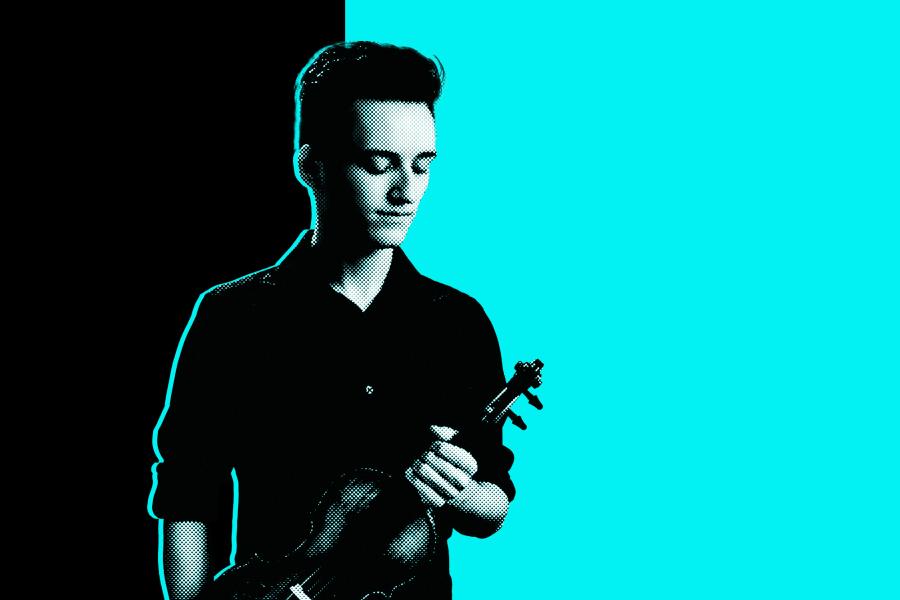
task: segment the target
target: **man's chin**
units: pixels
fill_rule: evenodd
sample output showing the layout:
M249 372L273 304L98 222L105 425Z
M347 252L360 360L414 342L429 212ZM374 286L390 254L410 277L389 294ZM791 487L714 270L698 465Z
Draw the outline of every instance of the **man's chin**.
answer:
M380 248L395 248L400 246L406 237L407 230L405 228L402 230L381 229L374 231L370 231L369 238L373 246Z

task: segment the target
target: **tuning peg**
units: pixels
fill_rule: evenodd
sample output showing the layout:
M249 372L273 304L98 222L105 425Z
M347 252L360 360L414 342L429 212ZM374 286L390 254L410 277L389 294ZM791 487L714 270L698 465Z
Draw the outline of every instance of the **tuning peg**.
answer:
M523 393L527 399L528 403L534 407L539 410L543 409L543 405L537 396L528 390L524 390Z
M506 412L510 421L517 427L522 430L526 430L527 426L523 419L519 416L510 410Z

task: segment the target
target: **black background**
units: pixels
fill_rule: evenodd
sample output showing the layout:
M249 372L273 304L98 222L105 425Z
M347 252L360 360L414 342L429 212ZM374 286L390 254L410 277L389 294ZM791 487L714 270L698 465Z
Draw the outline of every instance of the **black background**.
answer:
M344 3L321 3L276 9L216 7L214 11L164 12L149 6L124 13L53 15L53 55L28 75L42 80L41 103L33 105L35 123L42 128L36 151L39 178L29 190L37 200L31 205L40 226L30 238L36 248L46 239L43 253L25 266L36 284L32 305L44 317L22 353L37 359L32 377L46 402L26 404L42 435L32 437L36 457L23 468L26 494L16 496L45 516L20 549L20 554L38 557L45 579L29 582L86 597L161 598L157 568L157 522L146 513L153 461L151 433L161 412L174 352L198 295L211 286L273 264L310 223L309 197L292 173L294 79L316 50L344 38Z

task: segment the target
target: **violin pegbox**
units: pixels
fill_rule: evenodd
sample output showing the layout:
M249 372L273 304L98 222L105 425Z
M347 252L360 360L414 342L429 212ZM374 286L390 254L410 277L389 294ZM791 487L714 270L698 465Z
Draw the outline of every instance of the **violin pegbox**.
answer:
M535 388L541 387L542 379L541 370L544 364L539 359L535 359L533 362L527 363L520 361L516 363L515 368L517 374L522 372L522 377L529 382L527 387L524 387L521 392L532 406L539 410L543 409L543 405L539 400L538 396L529 391L528 387Z
M523 430L528 427L520 416L511 411L511 407L520 395L524 395L530 404L539 410L543 409L543 405L537 396L529 391L529 388L537 388L542 384L541 370L544 365L541 360L536 359L531 362L517 362L515 366L515 373L504 388L487 406L482 420L488 423L499 424L506 417L519 428Z

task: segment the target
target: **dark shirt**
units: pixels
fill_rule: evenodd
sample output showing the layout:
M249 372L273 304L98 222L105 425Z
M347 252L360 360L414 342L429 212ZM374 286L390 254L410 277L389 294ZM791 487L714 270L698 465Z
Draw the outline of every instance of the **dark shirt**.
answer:
M219 522L231 519L232 468L237 478L237 564L256 553L273 558L295 548L309 532L309 514L328 485L341 473L364 466L400 475L425 448L429 424L458 426L479 416L481 408L505 385L500 352L494 329L479 303L468 295L419 274L402 251L396 248L383 287L365 311L331 288L317 260L308 230L295 249L278 265L212 288L201 296L178 358L169 403L157 435L161 461L154 466L157 482L150 501L153 514L159 519ZM474 438L468 448L480 465L474 479L496 483L511 500L516 492L508 474L513 454L502 444L500 426ZM429 573L419 577L416 585L431 585L430 597L440 597L439 588L449 596L450 583L445 545L450 529L442 524L438 555Z

